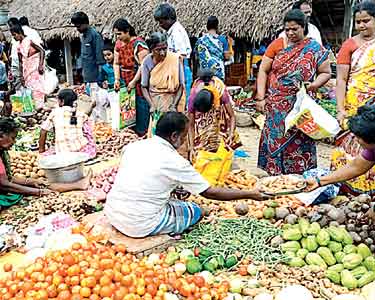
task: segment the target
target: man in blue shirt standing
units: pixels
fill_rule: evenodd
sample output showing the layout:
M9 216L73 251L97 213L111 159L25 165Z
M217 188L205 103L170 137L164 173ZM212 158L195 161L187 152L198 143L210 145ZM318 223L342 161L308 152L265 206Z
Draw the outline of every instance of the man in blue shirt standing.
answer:
M71 18L71 22L76 28L81 35L81 55L82 61L83 79L86 84L89 84L90 92L93 101L97 100L98 87L98 83L101 69L102 65L105 63L102 52L103 46L103 40L101 36L93 27L89 25L89 19L87 15L83 12L76 12Z

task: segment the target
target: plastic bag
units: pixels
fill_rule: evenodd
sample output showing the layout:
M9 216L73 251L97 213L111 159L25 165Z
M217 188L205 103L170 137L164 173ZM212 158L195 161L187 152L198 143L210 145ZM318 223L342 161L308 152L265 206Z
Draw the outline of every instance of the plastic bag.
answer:
M45 67L44 76L44 84L43 89L44 87L44 92L48 95L54 92L58 85L58 78L56 74L56 70L51 68L50 67L46 65Z
M194 168L213 186L220 185L224 184L225 176L230 172L232 164L233 156L233 151L226 149L224 141L222 140L218 149L216 153L205 151L202 150L198 152L196 160L194 164Z
M116 91L110 92L109 96L111 109L112 129L117 130L132 126L135 124L136 120L135 93L135 89L132 89L129 93L125 86L124 88L121 88L119 92L114 92Z
M287 132L291 127L295 126L305 134L312 138L317 140L335 136L339 133L340 129L339 123L324 109L319 105L308 95L304 86L303 85L297 95L297 99L292 110L290 111L285 120L285 131Z
M341 185L340 183L335 183L337 184L332 184L322 187L310 192L302 193L296 195L296 199L297 198L306 205L317 205L322 203L326 203L330 200L335 198L339 193ZM314 178L324 176L331 172L327 169L323 169L315 168L317 169L312 169L304 172L302 176L306 179Z
M3 224L1 225L0 226L0 254L11 248L15 247L19 247L21 244L21 238L16 232L12 226Z
M32 92L30 89L26 88L22 88L22 89L18 91L15 95L11 95L10 98L12 105L13 112L20 113L34 113L35 111L35 105L32 98Z
M62 231L67 230L77 225L74 219L70 216L61 212L57 212L46 216L43 216L36 225L30 226L27 230L27 235L25 249L28 250L36 248L45 248L46 242L50 236L54 233Z

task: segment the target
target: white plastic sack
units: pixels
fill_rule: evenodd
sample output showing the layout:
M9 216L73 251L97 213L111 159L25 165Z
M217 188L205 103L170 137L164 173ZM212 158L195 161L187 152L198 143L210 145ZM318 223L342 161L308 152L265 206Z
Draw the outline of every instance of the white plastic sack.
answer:
M120 128L120 108L119 97L119 93L115 92L116 91L111 91L108 96L110 104L111 112L111 125L112 129L118 131Z
M300 90L297 94L297 99L292 110L290 111L285 120L285 133L294 126L313 139L317 140L335 136L339 133L340 129L339 123L324 109L318 104L308 95L304 86Z
M46 65L45 67L44 76L44 92L48 95L54 92L58 85L58 79L56 74L56 70L51 68L50 67Z

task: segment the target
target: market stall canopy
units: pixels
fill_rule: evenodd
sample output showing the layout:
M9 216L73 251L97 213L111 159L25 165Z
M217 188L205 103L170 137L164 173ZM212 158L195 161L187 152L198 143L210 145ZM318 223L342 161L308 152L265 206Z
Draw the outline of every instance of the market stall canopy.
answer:
M79 36L70 23L70 18L75 11L84 11L89 15L91 23L97 27L101 32L106 28L111 28L114 21L121 17L127 18L141 36L146 36L151 32L159 29L152 16L154 8L163 1L157 0L148 0L144 1L132 0L119 1L115 0L95 0L91 1L83 0L52 0L48 1L32 0L14 0L9 6L11 16L19 17L24 16L28 17L32 27L40 31L45 40L56 38L71 39ZM258 41L275 33L280 27L284 14L295 0L241 0L223 1L213 0L199 1L183 0L177 1L170 1L176 8L179 21L184 25L190 35L197 36L205 30L206 21L208 16L213 15L217 16L221 23L221 31L232 34L240 38L245 38Z

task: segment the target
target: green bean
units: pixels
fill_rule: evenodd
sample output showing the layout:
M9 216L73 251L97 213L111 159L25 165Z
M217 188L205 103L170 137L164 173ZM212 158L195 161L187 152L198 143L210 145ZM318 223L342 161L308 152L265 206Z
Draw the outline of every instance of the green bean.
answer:
M263 262L267 264L273 265L281 261L286 261L279 247L275 248L269 245L269 241L274 237L280 234L281 230L275 227L266 221L261 221L250 218L242 218L240 219L219 219L213 224L199 224L190 232L184 235L182 240L179 245L185 248L192 249L198 247L208 249L213 253L213 257L220 255L227 257L240 251L242 257L250 257L259 262Z

